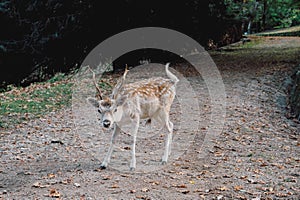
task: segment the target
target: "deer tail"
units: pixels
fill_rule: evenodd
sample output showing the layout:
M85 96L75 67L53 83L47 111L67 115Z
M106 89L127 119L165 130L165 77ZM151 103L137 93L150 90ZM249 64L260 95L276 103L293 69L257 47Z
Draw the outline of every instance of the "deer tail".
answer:
M168 77L172 80L172 83L173 81L175 85L179 80L174 74L170 72L168 68L169 68L169 64L171 63L167 63L165 66L166 73Z

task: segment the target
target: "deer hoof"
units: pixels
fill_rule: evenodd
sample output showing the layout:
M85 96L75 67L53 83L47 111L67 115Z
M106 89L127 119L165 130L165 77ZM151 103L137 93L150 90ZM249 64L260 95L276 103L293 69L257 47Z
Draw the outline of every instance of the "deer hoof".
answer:
M130 171L135 171L135 167L130 167Z
M103 170L107 168L105 165L100 165L100 169Z
M161 163L162 165L166 165L168 163L166 161L162 161Z

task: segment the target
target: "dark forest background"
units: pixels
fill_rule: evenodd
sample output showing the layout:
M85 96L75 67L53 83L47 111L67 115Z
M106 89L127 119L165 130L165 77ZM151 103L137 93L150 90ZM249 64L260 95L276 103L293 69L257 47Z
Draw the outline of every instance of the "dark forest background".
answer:
M14 84L20 86L26 86L32 82L46 80L58 72L69 72L80 66L83 60L91 50L104 40L122 31L134 28L150 26L163 27L179 31L193 38L206 48L217 48L240 40L244 35L271 29L288 27L300 24L300 16L299 11L300 3L296 0L205 0L177 1L163 0L159 1L123 0L102 2L94 0L1 0L0 4L0 23L1 27L0 36L0 85L3 89L9 84Z

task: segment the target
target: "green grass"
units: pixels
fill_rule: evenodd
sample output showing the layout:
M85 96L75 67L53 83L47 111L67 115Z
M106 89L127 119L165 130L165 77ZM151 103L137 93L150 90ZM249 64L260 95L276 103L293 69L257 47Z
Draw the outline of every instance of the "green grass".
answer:
M25 88L18 88L14 87L9 91L0 93L0 113L1 117L0 122L0 127L5 128L28 119L28 115L32 118L41 116L52 111L60 109L66 106L70 106L71 102L72 94L72 87L73 83L71 81L67 81L67 77L63 74L58 74L46 82L42 83L35 83Z
M212 57L217 64L222 65L224 64L229 65L236 65L245 66L243 65L252 66L260 66L269 65L273 63L289 64L293 65L299 63L300 59L299 54L300 46L298 45L291 46L292 42L288 42L288 38L286 44L277 42L278 38L274 38L274 39L266 37L253 36L249 38L252 40L244 44L238 43L240 44L230 45L225 47L220 51L211 51L209 52Z
M300 26L294 26L292 27L280 29L277 29L269 31L265 31L265 32L255 34L253 35L262 36L300 36Z
M29 86L24 88L20 87L15 87L10 85L8 91L0 92L0 128L8 128L20 123L42 116L50 112L58 110L67 107L71 106L72 99L73 85L73 80L69 78L71 75L67 76L61 73L59 73L49 80L45 82L38 83L34 83ZM110 83L105 81L99 82L99 87L104 91L111 91L112 87Z

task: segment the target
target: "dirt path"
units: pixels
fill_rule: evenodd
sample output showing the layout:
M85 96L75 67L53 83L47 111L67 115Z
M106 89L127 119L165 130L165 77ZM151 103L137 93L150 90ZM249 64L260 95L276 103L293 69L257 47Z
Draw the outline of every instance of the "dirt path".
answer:
M208 128L210 117L210 97L202 79L198 77L188 77L189 81L193 87L200 106L200 123L193 142L189 146L189 150L178 159L174 159L166 166L157 168L151 172L143 172L131 173L119 171L112 167L105 170L97 170L103 155L99 152L104 138L100 137L97 128L91 128L94 122L90 122L83 119L80 126L74 124L73 120L74 116L70 107L47 115L42 118L17 125L13 130L1 130L0 153L0 199L152 199L300 199L299 173L300 157L299 123L285 117L286 113L286 95L285 80L292 72L293 62L300 63L299 55L284 56L290 48L300 48L300 38L268 38L262 47L258 45L245 49L240 46L230 47L233 53L215 52L211 54L221 73L226 91L226 120L221 134L209 141L212 148L206 150L201 148L205 134ZM116 155L112 160L112 166L117 166L116 161L120 154L127 155L129 150L126 143L121 143L116 150ZM173 112L171 117L175 125L175 135L178 128L177 119L177 102L175 102ZM149 154L151 142L138 143L138 148L143 149ZM85 134L78 134L78 127L85 130ZM207 151L205 157L201 157L203 151ZM124 167L128 164L124 159ZM126 134L121 137L126 140ZM274 54L270 55L270 48Z

